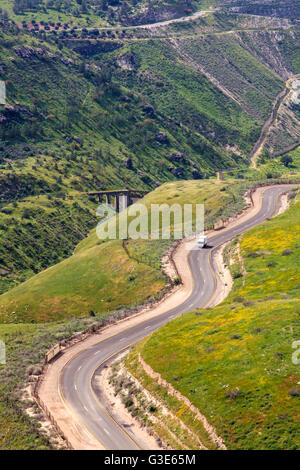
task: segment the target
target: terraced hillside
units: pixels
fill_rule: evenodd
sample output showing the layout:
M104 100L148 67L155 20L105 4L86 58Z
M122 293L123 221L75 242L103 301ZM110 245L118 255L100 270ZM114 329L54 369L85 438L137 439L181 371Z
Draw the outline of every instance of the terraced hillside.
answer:
M299 66L298 62L300 42L299 30L250 31L245 29L213 34L174 37L144 41L133 41L113 52L107 54L104 59L109 59L109 63L118 65L117 72L124 84L152 97L158 109L173 113L177 119L194 128L206 138L222 145L224 150L232 150L235 155L246 156L250 153L246 143L253 142L254 130L250 130L243 115L237 115L237 109L242 109L245 115L261 126L266 122L275 106L277 96L279 110L275 128L270 134L265 146L270 155L278 154L299 142L300 124L298 117L298 106L292 101L282 101L287 79L298 74ZM235 129L242 126L245 134L240 139ZM103 59L96 54L92 56L99 65ZM178 100L174 96L175 89L177 96L183 98ZM215 88L222 92L216 96Z

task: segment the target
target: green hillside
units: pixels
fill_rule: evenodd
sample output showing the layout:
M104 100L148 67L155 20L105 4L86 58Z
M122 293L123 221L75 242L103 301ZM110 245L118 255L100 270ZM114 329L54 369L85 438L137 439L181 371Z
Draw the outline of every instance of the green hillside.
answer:
M167 2L163 0L128 0L125 2L121 2L114 0L38 0L34 1L30 0L3 0L1 5L16 22L24 20L27 21L35 20L54 23L64 23L81 26L104 26L108 23L112 25L121 25L140 24L147 23L164 19L177 18L181 16L189 14L196 9L200 2L192 0L168 0Z
M77 247L74 254L60 263L43 271L30 279L0 296L0 322L6 323L25 322L44 322L64 319L74 316L99 315L107 314L116 310L134 307L162 294L169 283L161 271L161 259L164 253L172 243L172 240L127 240L125 248L120 240L100 241L93 230L90 236L82 241ZM206 227L210 227L222 217L227 217L238 211L243 205L242 195L245 190L245 185L229 180L225 182L207 181L192 181L168 183L150 193L142 200L149 208L151 204L161 204L167 201L171 205L175 203L182 205L191 201L195 203L205 203ZM27 249L36 250L35 245L31 246L26 245Z

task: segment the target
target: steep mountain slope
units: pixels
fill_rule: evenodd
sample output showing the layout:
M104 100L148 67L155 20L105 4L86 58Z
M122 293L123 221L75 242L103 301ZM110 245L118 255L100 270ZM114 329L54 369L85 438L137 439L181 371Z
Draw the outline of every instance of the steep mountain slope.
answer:
M81 57L65 49L61 51L55 46L16 32L6 25L0 36L0 78L5 80L7 85L7 105L0 108L0 153L1 245L0 249L1 289L9 288L13 279L21 280L71 254L76 244L97 221L93 214L95 205L85 197L81 199L80 192L98 188L127 187L148 188L179 176L200 178L207 172L214 172L214 166L220 167L234 164L229 152L223 154L213 141L201 137L201 154L197 143L198 137L193 129L172 124L168 114L161 114L150 105L149 99L125 88L115 79L111 82L111 70L103 64L99 67L85 64ZM63 197L71 192L74 201L65 202ZM57 248L49 253L49 247L55 239ZM53 230L49 231L49 222Z

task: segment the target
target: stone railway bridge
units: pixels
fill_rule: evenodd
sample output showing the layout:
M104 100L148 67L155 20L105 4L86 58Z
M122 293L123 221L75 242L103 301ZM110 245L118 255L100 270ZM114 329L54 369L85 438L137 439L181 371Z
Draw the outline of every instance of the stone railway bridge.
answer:
M149 191L142 190L124 189L118 190L112 190L94 191L86 193L90 196L94 196L98 197L100 203L112 204L117 212L120 212L125 209L130 205L134 203L139 199L146 195Z

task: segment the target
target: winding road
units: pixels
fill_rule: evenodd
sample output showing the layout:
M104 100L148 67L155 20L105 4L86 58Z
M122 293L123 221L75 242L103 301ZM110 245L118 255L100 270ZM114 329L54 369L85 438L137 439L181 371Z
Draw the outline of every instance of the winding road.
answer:
M75 413L84 427L86 433L90 434L100 442L102 447L109 450L135 450L141 448L131 430L118 423L112 415L112 411L105 408L105 402L97 385L97 377L103 368L116 358L119 353L151 333L175 317L193 309L206 307L212 304L217 284L216 268L214 260L213 253L220 249L221 245L238 235L261 223L275 214L277 210L281 194L293 186L282 185L268 188L263 193L260 209L252 217L229 229L223 230L209 238L209 249L192 249L188 255L188 261L194 282L192 293L182 304L161 315L140 323L130 328L103 340L88 349L81 352L75 356L66 364L61 372L59 380L59 391L62 399L67 407Z
M300 73L289 78L286 83L285 88L277 96L273 104L272 108L272 112L270 116L263 126L261 132L260 136L258 140L255 144L249 156L251 163L251 168L257 169L257 163L264 149L266 143L269 136L270 130L277 118L279 109L286 101L295 91L292 86L293 82L300 78Z

